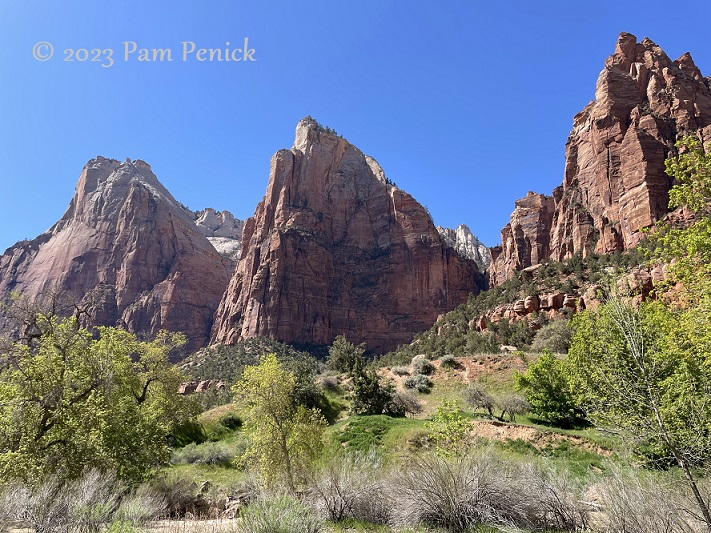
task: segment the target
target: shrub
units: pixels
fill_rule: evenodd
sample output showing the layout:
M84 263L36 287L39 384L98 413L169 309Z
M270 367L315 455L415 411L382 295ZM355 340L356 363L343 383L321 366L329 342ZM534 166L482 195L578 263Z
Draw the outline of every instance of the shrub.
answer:
M230 430L235 430L239 428L243 425L243 421L237 414L233 413L228 413L223 415L219 419L219 423L224 427Z
M312 482L311 492L316 507L331 521L340 522L348 519L361 520L377 524L387 524L391 517L391 507L385 495L384 487L380 473L383 465L379 457L372 450L366 453L338 454L321 470Z
M423 409L422 403L417 398L414 394L409 391L397 391L393 393L387 414L391 416L405 416L409 414L415 415L421 413Z
M522 466L519 472L518 491L527 510L527 519L532 530L548 530L572 532L588 531L590 505L585 503L582 484L574 479L569 470L556 470L549 467L545 468L534 468L531 464Z
M393 373L399 376L409 375L410 374L409 369L407 366L395 366L391 368L391 369Z
M207 441L208 437L205 432L203 425L196 421L192 420L188 420L175 428L171 434L171 445L178 446L185 446L191 443L201 443Z
M490 450L483 450L476 454L462 455L447 459L433 455L423 455L415 458L408 469L400 474L396 489L401 501L402 521L414 526L434 526L453 532L465 532L481 525L508 528L520 528L539 531L552 530L576 531L586 525L586 512L578 503L577 493L569 490L570 486L529 466L522 468L501 460Z
M122 499L119 507L112 518L120 524L127 524L131 526L136 526L141 525L149 520L157 517L163 514L167 507L167 502L166 497L147 485L141 485L133 492L129 494Z
M424 358L414 358L412 364L413 374L429 375L434 373L435 369L434 365L428 360Z
M569 324L568 320L563 319L559 319L542 326L536 333L532 342L531 349L536 352L542 352L545 350L555 353L567 353L571 343L573 331Z
M562 363L550 352L544 351L537 362L529 366L525 374L516 373L514 377L516 388L524 391L533 412L555 425L566 428L571 427L581 422L584 418L583 414L576 402L570 386L568 374Z
M128 521L124 521L116 520L107 526L105 533L143 533L142 530L135 527Z
M21 506L21 498L20 487L16 486L7 486L5 487L0 487L0 533L5 533L11 530L12 524L18 517Z
M456 368L459 364L456 359L454 355L448 354L449 355L445 355L440 358L440 363L441 367L448 368Z
M168 515L174 518L183 517L188 512L195 514L195 510L196 496L198 489L197 485L193 478L186 475L174 475L170 476L164 475L151 482L151 488L165 499L167 508Z
M207 443L197 444L191 443L183 448L174 450L171 459L171 464L228 464L235 458L238 447L232 446L224 442L205 442ZM244 445L241 451L244 452Z
M53 533L57 531L69 531L80 533L99 531L101 525L107 523L116 508L122 489L113 474L104 474L95 469L85 472L79 479L63 483L56 479L48 480L32 487L16 487L11 497L16 516L24 524L38 533Z
M496 405L501 411L501 415L500 417L502 420L506 418L510 421L515 421L515 417L518 415L522 415L530 411L530 405L524 397L514 394L507 394L498 397L496 400Z
M421 374L416 375L408 377L403 382L404 387L410 389L414 389L421 393L429 393L433 385L432 381L426 376Z
M507 505L509 496L507 484L492 463L470 456L461 456L446 460L435 455L424 455L414 459L408 469L401 474L397 489L401 499L405 521L411 525L440 527L452 532L464 532L480 524L498 524L497 505Z
M616 467L611 467L609 476L593 488L601 500L603 512L603 526L605 531L619 531L627 533L660 533L674 531L698 531L705 530L698 514L690 512L693 504L680 483L672 483L659 473L636 471L624 471Z
M120 495L123 491L113 474L103 473L95 469L84 473L80 478L64 486L63 492L67 500L67 504L69 520L73 530L79 532L94 532L99 531L101 525L107 523L117 507Z
M332 375L325 375L320 378L319 383L322 389L331 390L335 390L338 388L339 382L337 377Z
M249 505L241 512L242 522L240 530L245 533L319 533L322 529L321 521L316 517L312 511L297 500L288 496L280 496L269 500L259 500Z
M482 408L487 410L489 416L494 417L493 409L495 404L494 398L482 385L475 383L471 383L463 390L462 395L465 404L476 409Z

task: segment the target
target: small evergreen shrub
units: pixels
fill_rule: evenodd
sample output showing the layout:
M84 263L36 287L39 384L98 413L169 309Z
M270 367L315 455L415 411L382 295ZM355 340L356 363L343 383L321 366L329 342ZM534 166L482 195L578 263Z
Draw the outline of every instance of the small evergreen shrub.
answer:
M409 368L406 366L395 366L391 368L391 369L393 373L399 376L409 375L410 373Z
M421 393L429 393L433 385L432 381L426 376L421 374L417 374L417 375L406 378L403 382L404 387L410 389L414 389Z
M412 363L413 374L417 374L428 375L434 373L435 369L434 365L428 360L424 358L415 358Z
M441 367L446 368L455 368L459 365L454 355L449 354L440 358L440 363Z

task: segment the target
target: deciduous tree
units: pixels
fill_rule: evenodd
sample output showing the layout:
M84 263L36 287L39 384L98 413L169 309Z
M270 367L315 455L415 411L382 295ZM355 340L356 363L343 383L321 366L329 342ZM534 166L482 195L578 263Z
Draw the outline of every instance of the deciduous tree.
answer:
M182 335L163 332L152 342L139 341L136 336L120 329L103 327L91 332L79 326L78 318L65 318L37 313L32 316L34 336L13 342L6 340L0 353L0 478L32 480L52 474L74 477L87 467L115 470L122 479L141 480L153 466L166 462L170 453L166 439L174 427L195 413L189 401L177 395L177 389L182 377L176 368L168 362L168 352L186 342Z
M253 427L251 447L246 455L246 460L254 460L266 486L271 487L283 480L291 492L295 491L296 483L321 453L323 447L322 436L327 423L317 409L308 409L302 405L295 406L292 400L295 383L294 375L284 370L274 354L269 354L262 357L260 364L246 367L242 378L234 387L235 401L247 408L247 422Z

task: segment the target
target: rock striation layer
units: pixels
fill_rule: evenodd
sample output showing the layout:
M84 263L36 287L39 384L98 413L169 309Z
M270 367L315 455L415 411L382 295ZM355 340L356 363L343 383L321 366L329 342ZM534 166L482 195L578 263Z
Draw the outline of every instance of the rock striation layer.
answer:
M615 51L606 61L597 81L595 99L574 117L573 128L566 144L566 163L563 184L555 189L552 196L531 194L518 201L510 222L502 231L502 245L492 249L493 263L489 271L492 283L496 284L510 278L513 272L549 258L558 261L579 253L584 256L591 252L607 253L636 246L643 236L642 231L666 216L671 179L665 173L664 162L680 137L692 133L704 142L711 140L711 78L703 76L688 52L674 62L653 42L647 38L638 43L634 35L621 33Z
M270 177L265 197L245 224L241 259L215 317L212 339L216 343L234 343L240 338L267 336L286 342L328 344L341 333L354 343L366 342L369 349L382 351L410 341L414 333L428 329L440 314L463 302L483 285L483 278L473 261L462 258L451 248L445 245L425 209L408 194L389 183L377 162L308 117L299 122L293 148L276 152L271 161Z
M481 272L485 272L491 263L491 254L489 248L482 243L471 231L466 225L461 224L455 229L446 228L439 226L436 227L445 245L455 249L461 257L475 261Z
M72 200L65 214L51 229L33 240L18 242L0 257L0 299L7 300L13 291L32 300L53 291L61 291L71 300L89 305L94 325L120 325L131 331L154 334L161 329L184 332L188 338L188 349L198 348L208 341L214 313L229 282L229 273L220 256L196 225L192 213L179 204L153 174L149 165L140 160L123 162L99 157L88 162L82 172Z

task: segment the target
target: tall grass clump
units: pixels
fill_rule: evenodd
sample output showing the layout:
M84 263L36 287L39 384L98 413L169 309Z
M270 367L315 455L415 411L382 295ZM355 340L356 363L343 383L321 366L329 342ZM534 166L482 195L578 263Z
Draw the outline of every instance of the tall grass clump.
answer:
M413 458L409 467L402 472L394 489L399 499L400 522L412 526L438 527L454 533L466 532L477 526L520 528L538 531L547 530L577 531L586 524L586 510L579 504L574 492L560 480L535 469L531 466L502 461L490 449L451 458L444 458L434 454L425 454Z
M112 514L116 509L123 490L113 474L101 472L97 470L89 470L78 479L65 482L55 479L50 479L33 486L16 486L8 496L15 520L19 523L39 533L69 532L74 533L93 533L99 531L104 524L110 522Z
M313 478L309 492L315 508L333 522L340 522L350 519L363 521L373 524L388 524L391 518L391 503L386 493L386 484L384 480L382 459L372 450L366 453L357 452L341 453L332 458Z
M594 528L603 531L627 533L686 533L707 531L703 519L696 509L696 504L684 483L670 478L669 473L665 473L625 469L612 465L610 469L610 474L588 491L600 502L600 509Z
M247 506L241 513L242 521L240 529L240 533L320 533L322 529L322 524L311 509L293 497L283 495L268 499L260 499Z

